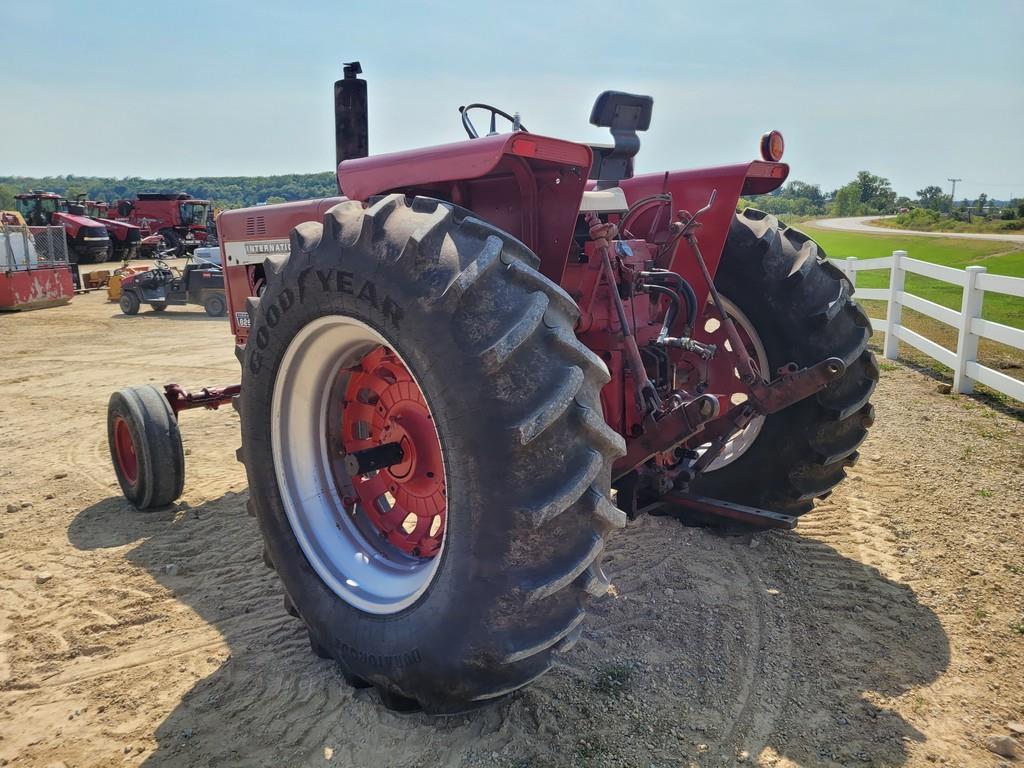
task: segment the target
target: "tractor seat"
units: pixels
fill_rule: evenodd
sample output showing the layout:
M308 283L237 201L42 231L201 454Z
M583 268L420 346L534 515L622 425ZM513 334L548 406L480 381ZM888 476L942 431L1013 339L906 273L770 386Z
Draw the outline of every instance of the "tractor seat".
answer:
M629 207L625 194L620 186L584 191L580 208L580 213L624 213Z
M590 116L590 124L609 128L614 142L612 147L593 145L593 162L588 176L595 181L598 189L614 187L619 181L633 176L633 161L640 148L640 140L636 132L649 129L653 108L653 97L616 91L605 91L598 96Z
M144 273L140 274L136 280L137 285L142 288L150 290L158 288L173 279L173 274L170 269L155 268Z

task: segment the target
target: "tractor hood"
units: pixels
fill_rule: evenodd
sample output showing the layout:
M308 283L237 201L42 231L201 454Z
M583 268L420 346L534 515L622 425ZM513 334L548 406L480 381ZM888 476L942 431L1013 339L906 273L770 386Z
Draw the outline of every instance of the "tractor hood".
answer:
M112 229L118 231L130 232L134 230L142 231L138 226L124 222L106 218L98 218L94 220L105 226L108 230Z
M103 225L95 220L82 215L72 214L59 211L53 214L53 220L57 223L64 223L71 226L78 227L97 227L104 228Z

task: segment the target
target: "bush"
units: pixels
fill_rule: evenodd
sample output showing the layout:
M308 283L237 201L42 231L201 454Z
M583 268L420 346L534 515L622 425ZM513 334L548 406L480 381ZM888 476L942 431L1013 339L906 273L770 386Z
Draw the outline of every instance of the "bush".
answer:
M994 233L1010 231L1018 231L1024 229L1024 218L998 218L974 216L970 222L966 216L945 214L929 209L918 208L901 214L892 219L886 219L878 222L881 226L935 232L973 232Z
M949 219L933 209L916 208L904 213L897 215L895 221L901 226L914 229L926 228L934 226L944 219Z

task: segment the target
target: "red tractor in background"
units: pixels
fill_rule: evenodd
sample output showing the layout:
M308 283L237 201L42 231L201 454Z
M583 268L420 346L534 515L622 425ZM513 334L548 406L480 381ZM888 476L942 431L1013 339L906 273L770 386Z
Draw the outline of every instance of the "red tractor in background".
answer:
M184 459L176 417L183 409L233 404L241 416L241 449L249 484L248 506L264 538L264 559L282 578L286 610L303 621L316 654L334 659L350 684L375 687L388 707L452 714L498 699L538 678L581 636L586 602L610 588L600 560L608 534L643 512L671 513L691 523L735 530L790 528L843 478L871 424L878 368L867 346L871 330L850 283L809 237L762 212L735 209L739 196L771 192L788 177L780 133L763 136L760 159L714 168L633 175L633 161L654 109L652 98L608 90L598 97L589 120L613 133L612 147L595 147L529 132L516 116L482 103L460 109L468 139L436 147L368 157L366 84L353 63L335 86L339 197L224 212L218 222L234 344L242 369L241 384L189 392L176 385L123 388L109 400L108 434L115 471L125 496L140 509L172 503L184 489ZM470 114L489 112L489 132L481 136Z
M158 234L162 236L169 255L181 256L204 244L208 236L208 227L212 207L210 202L193 198L186 193L139 193L136 200L120 200L110 205L119 218L142 228L145 234Z
M63 225L67 239L69 259L72 263L104 262L111 252L111 239L105 225L84 215L84 211L75 213L69 212L66 200L57 194L35 190L30 192L16 195L16 208L29 226Z
M84 199L86 195L81 195L73 202L67 203L66 210L70 212L84 215L102 224L107 230L111 243L111 258L123 261L140 257L142 245L141 228L129 223L109 218L109 209L106 203Z

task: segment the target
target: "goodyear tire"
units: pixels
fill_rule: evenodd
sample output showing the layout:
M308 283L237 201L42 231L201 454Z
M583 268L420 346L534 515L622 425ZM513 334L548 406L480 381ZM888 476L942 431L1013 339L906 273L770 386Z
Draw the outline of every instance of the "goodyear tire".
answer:
M163 392L150 385L125 388L113 393L108 404L108 442L116 475L125 498L140 510L165 506L176 500L182 493L184 482L184 456L180 434L175 416Z
M267 289L260 299L250 299L251 332L243 355L242 450L250 487L250 509L258 518L268 558L284 583L287 610L303 618L315 653L335 659L350 683L376 686L385 705L437 713L461 712L508 694L540 676L580 636L585 600L608 590L599 562L607 534L626 520L609 499L611 462L624 452L623 441L603 422L598 396L608 370L571 332L579 310L567 294L535 270L539 260L520 242L458 208L435 200L389 195L366 209L354 201L335 206L320 223L302 224L293 231L290 257L266 261ZM339 501L356 478L337 474L339 445L330 438L337 408L384 412L385 397L353 395L352 375L380 389L395 385L395 374L413 393L418 389L430 413L444 479L444 531L430 560L411 554L407 569L421 575L409 589L387 591L387 579L375 570L391 562L391 541L405 542L402 531L361 527L371 512ZM367 485L397 470L390 467L357 479ZM390 371L381 383L366 371ZM333 350L363 349L348 359ZM417 461L427 452L416 445Z
M766 418L751 446L732 462L699 478L690 487L699 494L798 516L812 509L814 500L825 497L846 477L845 469L857 461L857 451L875 417L869 400L878 380L878 366L867 346L872 331L866 314L852 299L853 288L843 274L827 260L818 245L805 234L760 211L748 209L735 217L715 280L717 288L743 312L764 346L771 373L791 361L805 367L835 355L847 364L846 374L821 392Z

